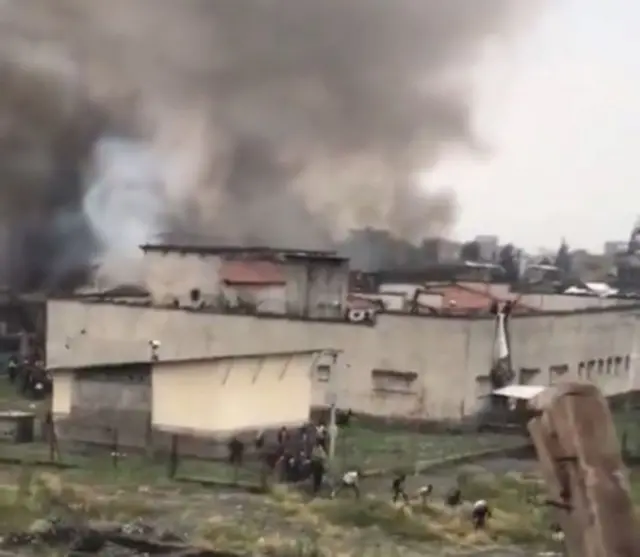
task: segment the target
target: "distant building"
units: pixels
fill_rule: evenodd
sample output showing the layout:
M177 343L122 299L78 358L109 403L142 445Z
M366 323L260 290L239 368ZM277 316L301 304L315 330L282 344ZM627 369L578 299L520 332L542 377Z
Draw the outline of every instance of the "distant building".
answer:
M627 251L628 247L628 241L608 241L604 243L603 251L604 257L613 257L617 254L622 253Z
M430 264L445 263L450 263L456 261L460 258L461 244L457 242L443 238L430 238L424 240L420 246L420 250L424 256L424 260Z
M492 235L478 235L474 240L479 246L480 257L481 261L494 261L497 256L499 249L499 240L498 236Z

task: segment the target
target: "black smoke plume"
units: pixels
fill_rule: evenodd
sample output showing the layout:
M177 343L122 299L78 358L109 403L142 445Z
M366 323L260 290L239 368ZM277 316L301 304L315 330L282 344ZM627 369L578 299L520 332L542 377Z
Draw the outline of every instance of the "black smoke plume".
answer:
M52 288L100 267L112 280L125 280L140 243L164 238L322 248L341 240L352 227L382 227L410 241L444 231L454 222L456 205L451 193L433 195L416 184L416 173L432 167L452 145L475 146L476 140L471 124L469 73L488 39L518 30L536 2L510 0L159 0L4 0L0 5L0 216L6 242L2 252L3 279L19 289Z

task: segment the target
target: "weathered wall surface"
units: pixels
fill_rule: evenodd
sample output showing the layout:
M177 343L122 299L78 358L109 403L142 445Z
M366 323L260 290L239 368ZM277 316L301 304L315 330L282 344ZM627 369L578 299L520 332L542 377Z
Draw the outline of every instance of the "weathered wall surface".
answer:
M171 359L333 349L345 351L336 368L316 377L313 398L314 405L325 402L327 391L337 392L339 405L366 413L384 416L400 415L423 419L458 419L479 409L490 389L488 379L493 351L495 324L491 319L461 319L380 314L374 327L346 323L266 318L117 305L82 303L78 301L50 301L49 305L47 358L49 367L73 367L97 362L142 361L150 358L148 339L160 340L159 358ZM576 377L581 363L597 362L612 357L624 358L633 352L634 321L629 312L611 311L607 312L512 317L510 327L513 366L528 382L546 385L561 377ZM607 392L626 389L629 376L629 366L620 365L608 373L605 365L601 374L594 373L591 379L600 383Z
M226 300L230 303L232 307L252 307L258 313L284 314L286 310L286 290L284 285L236 285L228 286L226 285L222 287Z
M288 315L315 318L332 318L341 316L345 306L348 289L349 270L347 263L300 260L302 261L290 260L283 265L286 281L286 311Z
M61 438L90 443L110 444L117 443L123 447L144 446L150 433L151 419L151 385L150 366L146 365L129 366L125 369L97 369L89 371L59 372L54 373L53 411L58 425L58 432Z
M446 320L386 314L380 316L375 327L355 325L344 322L305 321L216 314L109 304L89 304L76 301L49 301L47 360L49 367L77 367L99 363L145 361L151 358L149 339L160 340L159 357L167 360L205 357L332 349L345 350L340 364L345 368L332 379L331 389L339 392L340 404L364 412L381 415L411 415L417 418L458 418L476 406L476 375L485 373L491 358L494 327L491 321ZM383 375L373 379L373 370L378 370Z
M209 255L204 256L200 255L174 252L167 253L155 252L146 252L143 259L144 279L154 301L160 304L173 303L176 299L183 305L193 304L191 297L192 291L198 291L202 300L209 304L216 303L220 292L220 281L219 277L222 261L220 257Z
M47 364L49 368L73 368L93 365L151 361L150 340L160 341L157 353L160 359L171 360L294 352L333 348L325 343L333 338L323 331L340 325L295 321L284 319L269 319L252 316L193 312L174 309L114 304L93 304L76 301L49 301L47 325Z
M550 312L559 311L571 311L592 308L608 308L617 306L634 305L638 301L612 298L601 298L593 296L563 295L559 294L524 294L515 296L525 306L542 311Z
M562 378L589 379L596 382L608 395L628 389L634 338L640 331L633 312L610 311L606 312L570 313L564 315L517 317L512 318L510 326L512 361L514 368L523 374L523 381L534 384L547 385L554 383ZM588 367L592 372L589 377L585 376ZM611 358L614 364L607 367L607 362Z
M72 371L64 371L60 370L55 372L53 379L52 406L52 412L55 417L65 417L69 415L71 411L72 399L72 394L74 375Z
M299 355L246 358L233 358L223 360L156 364L153 369L153 428L163 431L206 436L214 434L224 434L241 430L267 430L282 426L299 426L309 419L311 405L312 367L314 355Z

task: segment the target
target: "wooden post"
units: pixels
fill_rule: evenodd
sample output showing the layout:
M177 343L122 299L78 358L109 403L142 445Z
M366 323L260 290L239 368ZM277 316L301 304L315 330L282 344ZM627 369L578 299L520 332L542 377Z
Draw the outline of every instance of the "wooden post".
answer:
M328 429L329 433L329 462L333 465L336 449L337 440L338 436L338 427L336 421L336 413L337 411L335 402L330 406L329 425Z
M545 391L530 404L539 414L529 422L529 427L549 493L549 504L555 508L564 533L567 553L570 557L631 557L640 555L640 541L627 479L627 472L621 459L620 448L607 401L593 384L566 384L557 385Z
M179 458L178 454L179 448L179 438L177 434L173 434L171 437L171 446L168 465L168 475L169 479L173 479L176 477L178 468L178 462Z
M61 459L60 457L57 439L53 417L51 410L48 410L45 416L45 430L47 438L49 449L49 462L55 462Z

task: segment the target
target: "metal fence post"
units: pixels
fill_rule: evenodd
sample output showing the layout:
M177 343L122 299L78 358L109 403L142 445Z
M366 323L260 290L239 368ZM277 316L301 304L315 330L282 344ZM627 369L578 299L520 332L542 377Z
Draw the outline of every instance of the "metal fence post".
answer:
M175 479L177 472L179 455L178 457L179 443L179 439L177 434L173 434L171 437L171 446L168 465L168 475L169 479Z

